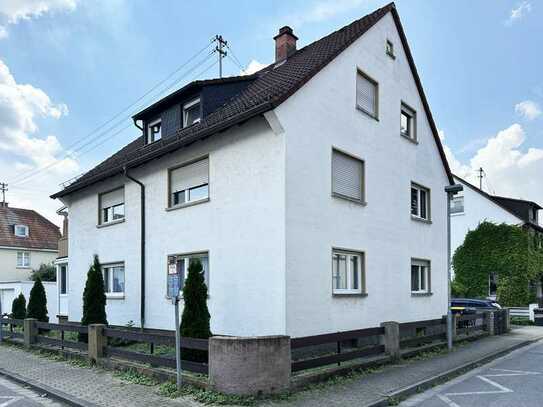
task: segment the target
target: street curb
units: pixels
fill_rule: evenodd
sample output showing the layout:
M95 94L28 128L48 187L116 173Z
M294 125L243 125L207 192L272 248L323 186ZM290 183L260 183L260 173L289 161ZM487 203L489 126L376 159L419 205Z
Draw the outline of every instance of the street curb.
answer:
M386 407L391 405L390 400L397 402L407 397L448 381L467 372L508 354L516 350L532 344L542 339L538 339L528 340L514 345L510 347L485 356L479 359L449 370L442 373L429 379L426 379L384 395L384 398L371 404L368 404L363 407Z
M49 398L74 407L99 407L96 404L83 400L51 387L37 382L14 373L9 372L2 368L0 368L0 376L4 376L12 381L19 383L41 393L46 393Z

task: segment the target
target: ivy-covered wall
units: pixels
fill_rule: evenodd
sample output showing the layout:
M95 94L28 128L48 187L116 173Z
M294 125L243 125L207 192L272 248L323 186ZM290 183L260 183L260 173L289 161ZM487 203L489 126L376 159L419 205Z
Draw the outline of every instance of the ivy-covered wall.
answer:
M453 263L455 278L453 285L453 295L474 298L487 296L489 277L491 273L496 273L498 281L497 301L503 306L524 306L535 301L534 292L530 288L530 284L540 280L543 273L543 258L542 235L518 226L503 224L496 224L484 221L475 230L468 232L463 244L456 251L453 257Z

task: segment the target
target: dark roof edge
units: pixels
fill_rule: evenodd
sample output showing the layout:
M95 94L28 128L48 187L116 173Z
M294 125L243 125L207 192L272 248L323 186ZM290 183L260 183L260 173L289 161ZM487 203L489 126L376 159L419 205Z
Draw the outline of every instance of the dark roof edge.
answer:
M132 118L134 120L138 120L145 114L153 109L157 106L169 100L173 99L179 95L194 87L219 84L229 83L236 82L240 82L255 79L257 75L256 74L234 76L222 78L217 78L201 80L192 81L185 85L181 88L168 95L167 95L133 115Z
M493 199L492 195L489 194L484 191L481 190L469 182L455 174L454 173L454 177L461 181L463 183L471 189L475 191L484 197L488 199L501 208L509 213L522 222L526 222L522 219L516 214L508 208L502 205L500 202Z
M124 168L133 168L143 164L148 161L159 156L172 152L182 147L202 139L210 136L215 133L227 130L230 127L273 109L276 105L271 102L266 102L240 114L218 123L212 126L203 128L203 129L169 144L165 145L161 148L138 157L121 166L119 166L103 173L96 174L83 182L76 185L72 188L69 186L62 190L50 196L50 198L55 199L62 197L105 179L123 173Z
M491 197L498 199L508 200L522 203L529 204L538 208L539 209L543 209L540 205L533 201L515 198L506 197L495 195L494 195Z
M408 44L407 38L400 20L399 14L393 2L392 5L391 11L397 27L405 52L421 98L427 115L434 138L446 172L448 178L451 185L454 184L454 179L440 139L438 131L425 94L423 89L421 80L418 74L411 51Z

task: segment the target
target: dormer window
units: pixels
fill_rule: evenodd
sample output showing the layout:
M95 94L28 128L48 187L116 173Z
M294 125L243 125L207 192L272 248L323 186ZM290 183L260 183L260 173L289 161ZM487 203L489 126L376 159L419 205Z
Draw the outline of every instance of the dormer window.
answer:
M200 122L201 116L200 99L198 98L183 105L183 127L187 127Z
M147 126L147 144L148 144L152 143L161 139L161 120L160 118L150 122Z
M29 229L27 225L15 225L14 230L15 236L20 237L28 237L29 235Z

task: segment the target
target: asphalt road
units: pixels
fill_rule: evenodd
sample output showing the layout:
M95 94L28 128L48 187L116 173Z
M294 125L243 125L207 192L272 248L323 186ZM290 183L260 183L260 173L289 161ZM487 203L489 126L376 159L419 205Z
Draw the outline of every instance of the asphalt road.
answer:
M522 348L491 363L469 372L449 382L412 397L402 402L399 406L406 407L503 407L543 406L543 342L538 343Z
M57 407L61 407L65 405L53 401L48 398L25 387L10 381L0 376L0 407Z

